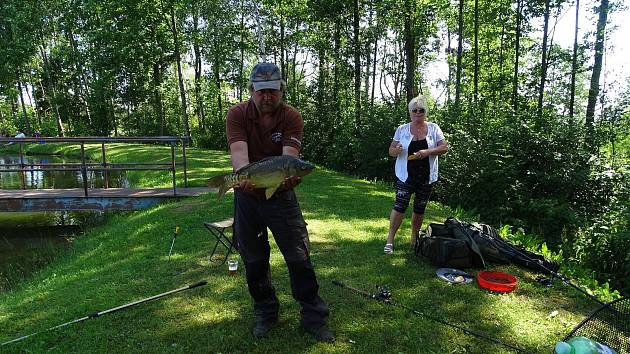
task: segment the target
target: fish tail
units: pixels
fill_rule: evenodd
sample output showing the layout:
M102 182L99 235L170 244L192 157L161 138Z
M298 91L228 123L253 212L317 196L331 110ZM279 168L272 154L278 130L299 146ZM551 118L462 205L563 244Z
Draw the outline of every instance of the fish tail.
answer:
M217 199L221 200L225 194L232 186L230 182L231 178L233 174L227 174L215 176L207 180L206 185L212 188L218 188Z
M221 201L227 191L232 187L225 183L224 184L220 186L217 195L217 199Z
M218 188L217 199L221 200L227 191L233 187L239 184L242 180L247 179L247 174L229 173L231 174L219 175L211 178L207 180L207 186L214 188Z
M229 175L231 175L232 174L228 174L226 175L221 175L215 176L209 179L208 179L206 183L208 187L214 188L218 188L225 184L226 184L226 180Z

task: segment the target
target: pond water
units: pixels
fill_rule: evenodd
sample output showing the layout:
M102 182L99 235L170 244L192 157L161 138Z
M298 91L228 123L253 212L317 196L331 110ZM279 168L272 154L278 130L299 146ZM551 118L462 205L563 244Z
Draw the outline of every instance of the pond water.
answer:
M0 212L0 292L14 287L23 278L46 264L61 250L69 246L74 238L81 232L84 227L99 223L104 217L104 213L82 212ZM80 171L31 171L0 172L0 189L44 189L83 188L83 179ZM24 156L24 164L78 163L78 160L45 155L47 156ZM108 173L108 187L113 188L129 188L129 183L124 173L118 171ZM88 172L88 188L103 188L106 182L102 171ZM0 169L10 169L6 165L21 163L19 156L0 156Z

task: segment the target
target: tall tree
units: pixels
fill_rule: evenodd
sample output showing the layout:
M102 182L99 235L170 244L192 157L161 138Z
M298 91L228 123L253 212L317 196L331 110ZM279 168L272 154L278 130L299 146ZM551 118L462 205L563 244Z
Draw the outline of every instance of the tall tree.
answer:
M186 92L182 72L180 49L180 45L176 21L175 10L174 4L170 9L171 15L171 29L173 37L174 49L174 54L177 67L178 78L179 88L181 99L181 110L185 134L189 137L191 136L188 113L187 114L187 109Z
M455 93L455 101L456 111L459 112L461 111L460 106L461 84L462 68L463 43L464 31L464 0L459 0L458 23L458 42L457 55Z
M543 39L541 51L541 60L540 81L538 93L538 103L537 110L538 120L542 119L543 103L544 91L547 72L547 50L548 32L548 28L550 12L550 0L545 0L544 20L543 33Z
M27 116L26 108L24 100L24 96L23 94L24 90L21 83L21 73L19 67L16 71L16 81L17 87L22 109L23 116L23 120L25 129L24 133L30 136L31 134L31 127L28 115Z
M479 93L478 89L479 69L479 43L478 39L479 35L479 11L478 0L474 0L474 98L475 106L478 102L478 97Z
M572 60L571 72L570 91L569 114L569 118L573 118L574 114L575 96L575 87L577 71L577 60L578 48L579 16L579 10L580 6L579 4L579 0L576 0L575 7L576 5L575 19L574 38Z
M415 43L416 45L415 18L416 11L415 6L415 1L409 0L405 0L404 7L404 46L405 68L405 89L407 101L408 103L416 94L415 82L416 62L416 50Z
M521 30L522 12L523 0L517 0L516 22L515 45L515 52L514 67L512 89L512 100L513 110L516 115L518 111L518 93L519 71L520 54L521 54L520 50Z
M355 120L356 132L360 137L362 133L361 114L361 45L359 35L359 29L360 31L359 22L360 15L359 10L359 0L354 0L353 13L353 27L354 61L354 100Z
M606 25L609 8L609 0L602 0L598 9L598 19L596 33L595 46L594 63L591 77L586 114L586 126L590 133L592 132L594 127L594 116L595 108L599 92L599 83L602 66L604 47ZM594 149L593 145L590 149Z
M194 63L195 80L194 78L195 88L196 114L198 118L201 130L206 130L205 121L205 116L203 102L203 96L201 91L202 79L202 58L200 46L199 15L199 10L197 6L194 6L193 13L193 48L195 65Z

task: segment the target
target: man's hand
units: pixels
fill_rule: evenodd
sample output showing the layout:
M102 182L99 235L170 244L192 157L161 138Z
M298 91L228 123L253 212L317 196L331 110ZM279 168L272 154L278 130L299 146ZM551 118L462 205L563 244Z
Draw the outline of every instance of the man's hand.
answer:
M239 188L245 192L252 192L255 188L255 184L254 184L248 179L244 179L246 180L241 181L238 187Z
M285 178L282 186L284 190L285 189L292 189L296 186L301 182L301 177L297 176L291 176Z

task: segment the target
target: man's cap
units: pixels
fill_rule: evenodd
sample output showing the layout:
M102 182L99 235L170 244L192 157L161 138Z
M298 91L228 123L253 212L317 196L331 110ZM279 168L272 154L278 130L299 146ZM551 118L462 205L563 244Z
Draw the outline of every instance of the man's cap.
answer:
M279 68L275 64L271 63L258 63L253 67L250 77L250 81L252 82L254 91L266 89L280 90L281 86L282 77Z

